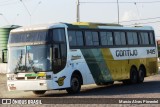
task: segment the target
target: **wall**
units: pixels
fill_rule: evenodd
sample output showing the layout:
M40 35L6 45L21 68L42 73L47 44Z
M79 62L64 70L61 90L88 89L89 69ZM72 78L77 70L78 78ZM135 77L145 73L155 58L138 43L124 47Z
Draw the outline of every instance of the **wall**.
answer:
M2 73L6 74L4 73L7 73L7 65L9 64L5 63L0 63L0 74Z

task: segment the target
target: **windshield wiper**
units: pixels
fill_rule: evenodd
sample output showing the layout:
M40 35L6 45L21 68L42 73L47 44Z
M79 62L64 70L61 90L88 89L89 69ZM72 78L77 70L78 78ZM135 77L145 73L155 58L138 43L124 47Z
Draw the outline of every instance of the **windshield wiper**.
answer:
M25 68L21 66L23 57L22 49L21 52L21 54L17 63L14 73L17 74L18 72L18 70L24 70L20 68Z

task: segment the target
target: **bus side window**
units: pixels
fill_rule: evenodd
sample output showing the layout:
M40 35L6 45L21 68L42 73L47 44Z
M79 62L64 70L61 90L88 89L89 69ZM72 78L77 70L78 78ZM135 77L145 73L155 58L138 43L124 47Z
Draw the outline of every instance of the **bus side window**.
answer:
M136 32L127 32L127 37L128 45L138 45L138 41L137 34Z
M126 41L125 32L120 32L121 37L120 35L121 39L121 45L126 45Z
M93 46L92 35L91 31L85 31L85 38L86 46Z
M115 42L116 45L126 45L126 41L125 34L124 32L114 32Z
M151 45L155 44L154 37L152 32L150 32L149 35L150 43Z
M98 32L92 32L93 45L96 46L100 45L99 44Z
M85 38L86 46L98 46L99 45L99 41L98 32L92 31L85 31Z
M76 31L76 34L77 46L83 46L84 44L83 40L83 36L82 31Z
M118 32L114 32L115 44L117 45L121 45L120 33Z
M134 32L132 33L133 37L133 43L134 45L138 45L138 37L137 32Z
M69 45L72 46L83 46L84 44L83 40L83 36L82 31L68 31Z
M148 45L149 43L148 33L146 32L140 32L140 37L139 35L140 43L140 44L144 45Z
M68 36L69 40L69 45L72 46L76 46L76 40L75 31L68 31L68 34L69 38Z
M112 32L100 32L100 37L102 46L111 45L113 45L113 41Z

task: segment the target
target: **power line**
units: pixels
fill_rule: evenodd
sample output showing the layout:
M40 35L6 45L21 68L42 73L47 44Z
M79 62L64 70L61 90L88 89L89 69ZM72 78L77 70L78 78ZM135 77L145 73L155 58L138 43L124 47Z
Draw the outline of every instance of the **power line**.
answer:
M5 0L7 1L0 1L0 6L4 6L9 5L16 4L20 3L16 0L16 1L11 0L13 1L9 0ZM24 2L30 2L28 0Z
M160 3L160 1L151 1L149 2L119 2L120 3ZM114 3L114 4L118 2L81 2L79 3Z
M138 23L126 25L125 26L137 25L142 24L147 24L160 22L160 21L154 21L150 22Z
M0 3L4 3L11 2L10 0L3 0L5 1L0 1ZM11 0L13 1L15 0Z
M19 2L15 1L16 2L11 1L13 2L10 2L6 3L8 2L1 4L0 2L0 6L4 6L13 4L17 4Z
M144 19L134 20L124 21L120 21L120 23L128 22L139 21L148 20L159 19L160 17L154 17L150 18L146 18Z

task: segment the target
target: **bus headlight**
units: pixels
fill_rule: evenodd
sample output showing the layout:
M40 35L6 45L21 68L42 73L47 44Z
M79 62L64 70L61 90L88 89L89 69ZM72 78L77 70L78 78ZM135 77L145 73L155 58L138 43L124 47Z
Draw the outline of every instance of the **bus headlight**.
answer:
M17 75L13 74L7 74L7 80L15 80L16 79Z
M9 80L14 80L16 78L14 76L10 76L6 78Z

